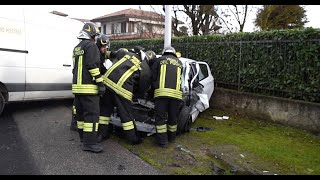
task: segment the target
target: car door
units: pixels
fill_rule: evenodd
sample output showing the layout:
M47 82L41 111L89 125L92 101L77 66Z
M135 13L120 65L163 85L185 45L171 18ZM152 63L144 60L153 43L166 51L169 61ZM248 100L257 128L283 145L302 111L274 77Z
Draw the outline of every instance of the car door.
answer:
M199 68L198 77L199 82L203 85L203 90L205 94L207 94L209 101L211 97L214 90L214 77L212 75L209 65L205 62L197 62L198 68Z

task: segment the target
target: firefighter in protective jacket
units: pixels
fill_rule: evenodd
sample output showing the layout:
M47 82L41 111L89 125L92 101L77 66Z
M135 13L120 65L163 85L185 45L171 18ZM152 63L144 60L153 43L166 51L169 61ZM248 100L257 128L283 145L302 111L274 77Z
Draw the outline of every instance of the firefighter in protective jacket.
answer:
M108 121L116 105L118 112L118 114L120 117L124 134L129 144L137 144L142 143L143 140L138 134L134 118L132 112L132 104L134 93L139 90L139 85L141 74L143 71L141 60L141 56L137 53L131 52L126 49L122 48L117 51L110 53L110 58L113 59L113 64L107 71L103 76L104 83L108 86L106 94L110 99L105 108L100 111L105 111Z
M152 81L154 90L155 106L155 114L156 136L156 142L159 146L163 147L167 146L168 142L174 142L175 140L177 128L177 122L179 113L179 109L182 98L181 83L181 75L182 65L181 61L177 58L175 49L172 46L164 48L161 58L155 59L155 60L152 66Z
M104 107L108 106L108 104L110 101L110 97L108 93L105 93L100 99L100 112L99 121L98 134L97 141L100 142L103 140L107 139L111 136L109 131L113 130L110 127L108 128L110 117L108 116L107 115ZM109 58L108 51L110 47L110 42L106 35L102 34L97 39L96 45L100 51L100 72L102 75L106 73L107 72L107 68L104 66L105 60Z
M105 66L104 67L105 60L107 57L107 51L109 50L110 46L110 42L106 35L102 34L97 38L97 40L96 44L99 50L100 54L100 72L102 76L107 70ZM77 123L74 118L76 114L75 104L73 102L72 113L72 120L70 128L70 130L77 131ZM102 119L104 118L99 116L99 122L100 124L100 119ZM103 102L100 99L100 106L102 106L101 102ZM103 98L102 96L101 99Z
M99 31L97 27L92 23L85 23L78 37L82 41L73 49L73 62L74 66L73 71L73 76L72 91L75 96L75 103L76 113L75 118L77 122L77 125L80 138L83 143L81 147L83 151L100 152L103 150L101 145L97 141L97 136L99 113L99 96L103 95L105 91L105 86L103 82L102 76L99 69L100 65L99 50L95 43L95 37L99 35Z

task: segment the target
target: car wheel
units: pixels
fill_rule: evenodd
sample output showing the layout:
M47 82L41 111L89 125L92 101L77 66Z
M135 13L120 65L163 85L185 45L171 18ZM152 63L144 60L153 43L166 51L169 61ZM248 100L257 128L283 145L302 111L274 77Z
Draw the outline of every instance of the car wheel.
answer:
M183 106L181 110L179 116L177 124L177 135L184 134L182 133L189 132L190 130L192 121L191 118L190 114L191 108L192 107L187 106Z
M2 94L0 92L0 116L4 108L5 104L5 100Z

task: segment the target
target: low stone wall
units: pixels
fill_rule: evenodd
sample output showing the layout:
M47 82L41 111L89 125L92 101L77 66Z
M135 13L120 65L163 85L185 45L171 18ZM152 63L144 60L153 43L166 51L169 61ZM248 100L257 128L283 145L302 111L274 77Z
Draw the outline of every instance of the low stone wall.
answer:
M260 95L249 93L240 92L221 88L215 88L214 93L210 101L210 106L214 108L220 109L225 111L236 112L242 114L248 115L250 117L268 120L307 130L316 133L320 133L320 104L282 98Z

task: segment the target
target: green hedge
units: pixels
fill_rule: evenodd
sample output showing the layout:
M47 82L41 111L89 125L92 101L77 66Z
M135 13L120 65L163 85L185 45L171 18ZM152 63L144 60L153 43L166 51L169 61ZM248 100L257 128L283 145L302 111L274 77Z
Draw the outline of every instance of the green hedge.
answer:
M237 33L226 35L219 35L199 36L172 38L172 46L185 57L208 62L210 66L218 86L236 89L243 91L283 97L320 103L320 29L307 28L301 29L247 33ZM123 47L131 48L136 45L140 45L148 50L154 50L157 54L161 53L164 44L163 39L146 39L148 40L111 41L111 49L117 49Z

